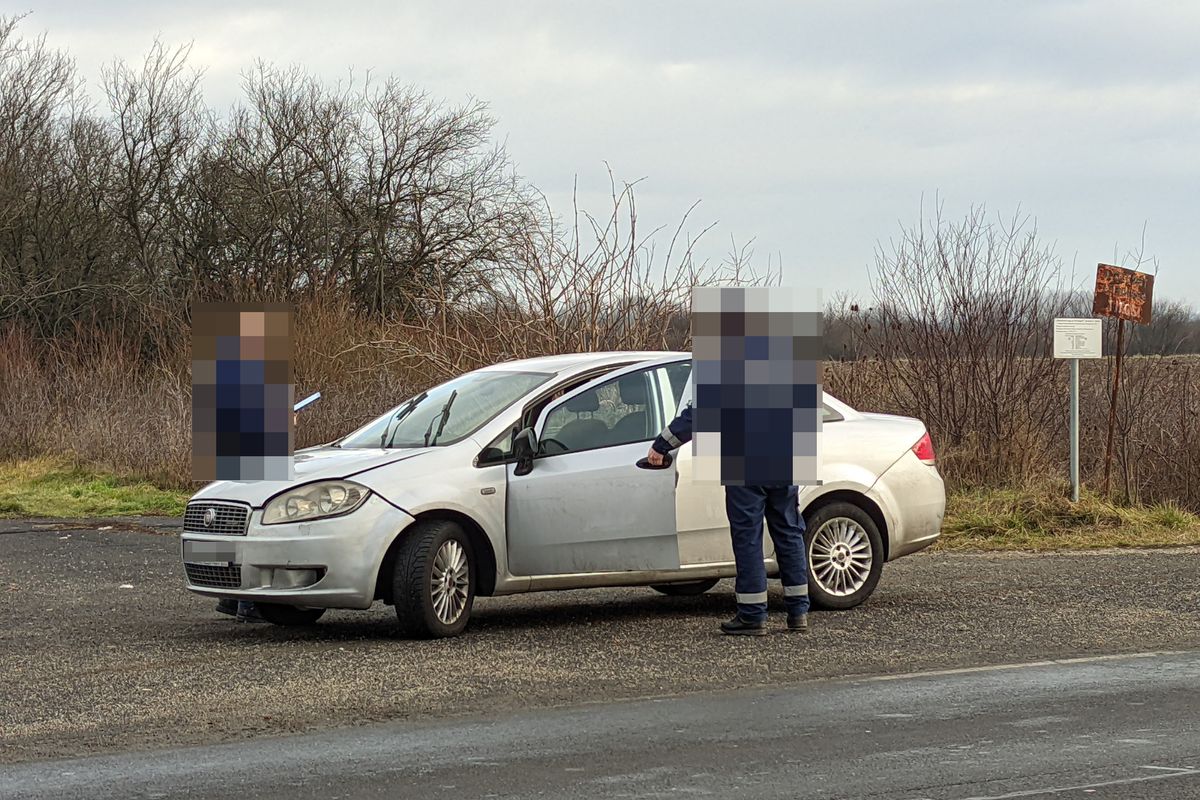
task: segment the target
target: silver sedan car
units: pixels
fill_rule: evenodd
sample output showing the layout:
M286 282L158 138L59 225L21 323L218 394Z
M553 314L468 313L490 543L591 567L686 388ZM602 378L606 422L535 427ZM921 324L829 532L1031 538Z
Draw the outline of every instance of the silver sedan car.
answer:
M508 362L470 372L415 396L338 441L296 452L294 481L220 481L207 485L190 500L185 513L181 555L189 589L203 595L253 600L265 618L279 625L311 625L329 608L366 609L379 599L394 606L402 629L413 636L455 636L468 625L474 597L590 587L646 585L666 594L699 594L735 572L722 486L693 481L690 447L680 448L669 470L641 470L634 465L691 392L689 352L607 352L556 356ZM807 527L811 598L817 607L848 608L863 602L876 587L885 562L927 547L939 534L946 499L928 433L916 419L859 412L825 394L819 486L802 487L799 502ZM763 539L769 575L775 568L769 536Z

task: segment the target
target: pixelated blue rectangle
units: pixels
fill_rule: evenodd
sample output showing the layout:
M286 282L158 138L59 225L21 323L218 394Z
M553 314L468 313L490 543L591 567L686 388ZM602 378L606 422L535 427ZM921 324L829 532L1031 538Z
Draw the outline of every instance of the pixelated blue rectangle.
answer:
M822 303L820 290L801 291L778 287L696 287L693 294L692 327L694 386L693 438L694 478L700 482L744 486L818 485L821 420Z
M294 480L292 409L294 393L291 362L293 318L291 307L284 304L197 303L193 308L193 478L197 480Z

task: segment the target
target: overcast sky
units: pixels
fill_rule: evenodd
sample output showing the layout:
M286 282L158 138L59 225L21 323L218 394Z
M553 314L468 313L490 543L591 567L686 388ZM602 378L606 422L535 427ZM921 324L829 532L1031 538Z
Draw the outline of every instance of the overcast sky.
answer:
M621 179L646 178L638 195L642 224L672 224L698 199L693 231L718 220L705 251L719 257L731 240L755 239L757 262L781 258L785 283L865 294L874 250L940 196L951 218L977 203L1009 216L1020 205L1085 285L1096 267L1138 244L1146 227L1146 251L1160 260L1156 296L1200 300L1200 3L1088 0L873 2L450 2L330 3L193 2L184 4L113 0L101 3L34 2L23 34L47 33L50 44L69 50L93 85L113 56L139 62L156 36L168 44L193 42L192 64L203 69L209 105L225 107L237 100L242 72L257 59L302 66L332 82L354 72L392 73L454 103L474 96L487 101L520 172L565 211L576 174L586 201L606 191L605 160Z

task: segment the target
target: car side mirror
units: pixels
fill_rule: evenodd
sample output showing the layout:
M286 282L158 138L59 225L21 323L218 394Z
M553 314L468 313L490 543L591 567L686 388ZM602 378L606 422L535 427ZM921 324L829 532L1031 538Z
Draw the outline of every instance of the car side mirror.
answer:
M532 471L534 457L538 446L536 434L532 428L526 427L516 434L513 443L513 455L516 459L516 466L513 474L520 476L528 474Z

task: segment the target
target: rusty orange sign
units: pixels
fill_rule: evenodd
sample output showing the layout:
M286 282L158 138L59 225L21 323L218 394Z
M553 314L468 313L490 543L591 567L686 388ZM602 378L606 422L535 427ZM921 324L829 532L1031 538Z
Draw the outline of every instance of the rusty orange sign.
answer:
M1152 296L1154 275L1107 264L1098 264L1096 280L1093 313L1099 315L1113 317L1148 325L1151 319Z

